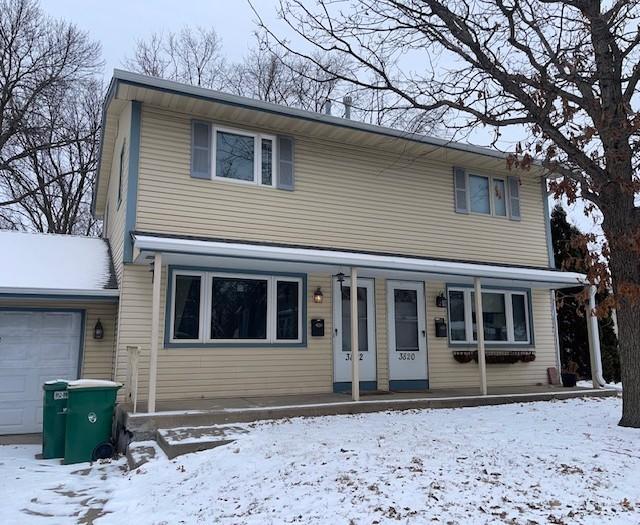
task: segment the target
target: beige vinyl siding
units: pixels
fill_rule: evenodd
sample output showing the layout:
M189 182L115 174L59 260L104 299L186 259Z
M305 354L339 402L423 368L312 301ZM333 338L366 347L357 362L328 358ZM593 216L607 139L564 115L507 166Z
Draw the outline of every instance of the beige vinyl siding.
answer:
M307 329L308 346L288 348L271 347L160 348L158 358L157 399L184 399L205 397L229 397L332 392L333 363L332 358L331 276L327 275L309 275L307 282ZM148 386L148 357L150 345L151 304L152 286L151 275L147 267L125 265L123 287L126 292L121 298L118 352L117 377L119 381L125 381L127 376L127 345L138 345L142 348L139 379L140 399L146 398ZM160 340L164 342L164 321L166 297L167 268L163 267ZM311 337L309 320L313 318L325 318L325 337ZM312 299L313 292L320 285L325 298L322 304L315 304Z
M505 218L454 213L452 164L402 154L402 141L397 141L397 154L296 136L295 167L295 192L218 180L213 181L190 178L190 116L143 105L138 200L136 229L143 231L272 242L420 255L434 257L540 266L548 266L540 182L539 177L525 173L521 177L522 221L511 221Z
M556 349L552 322L550 290L534 290L532 292L532 314L536 360L530 363L500 364L487 364L487 381L489 387L548 384L547 367L556 367ZM480 382L478 365L474 362L462 364L454 360L451 352L455 349L449 346L447 337L438 339L435 335L435 318L447 317L447 308L436 308L436 296L446 288L446 283L429 282L427 286L427 327L429 376L430 388L436 389L449 388L470 388L479 387Z
M85 310L84 341L81 374L81 378L111 380L113 376L113 371L115 352L115 344L117 304L109 301L56 300L26 299L0 299L0 307L36 308ZM99 318L104 329L104 336L102 340L95 340L93 337L94 327Z
M310 274L307 283L307 318L308 348L249 347L183 348L159 348L157 394L159 400L319 393L331 392L333 384L332 319L331 275ZM148 383L148 359L150 337L152 280L148 267L126 265L123 286L126 291L121 298L117 368L117 380L125 383L127 376L127 345L139 345L142 349L139 375L141 400L146 398ZM487 365L488 387L547 384L547 367L556 367L556 353L552 325L550 294L548 290L533 290L532 300L536 358L535 362L504 365ZM479 372L476 363L461 364L454 360L447 338L436 338L434 318L446 316L446 310L435 307L435 297L446 288L444 283L428 282L426 289L426 310L428 374L431 389L479 388ZM386 279L375 278L377 373L378 389L388 391L388 363ZM164 342L164 321L166 298L167 267L163 267L160 338ZM325 319L325 337L310 337L310 321L314 318ZM320 285L324 295L323 303L317 304L312 301L313 292Z
M125 235L126 203L127 197L129 151L130 139L131 105L130 102L121 113L118 123L118 132L113 153L112 167L109 179L107 199L108 213L107 238L110 246L118 283L121 284L123 265L123 255ZM118 191L120 159L123 143L125 143L125 148L123 160L122 186L121 201L118 206Z

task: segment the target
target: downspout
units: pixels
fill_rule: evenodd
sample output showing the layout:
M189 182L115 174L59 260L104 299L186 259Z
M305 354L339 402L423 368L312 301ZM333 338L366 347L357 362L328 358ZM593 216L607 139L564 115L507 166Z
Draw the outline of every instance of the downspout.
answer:
M604 388L607 384L603 376L598 320L595 314L596 302L596 285L589 285L589 308L587 320L588 324L588 334L590 350L591 365L593 388Z

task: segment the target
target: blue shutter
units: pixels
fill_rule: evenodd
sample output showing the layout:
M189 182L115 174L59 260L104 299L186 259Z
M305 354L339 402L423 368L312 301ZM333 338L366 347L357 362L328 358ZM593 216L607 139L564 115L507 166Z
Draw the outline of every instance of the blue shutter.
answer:
M453 167L454 189L454 197L455 211L458 213L462 213L469 214L468 201L467 177L464 168L458 167Z
M193 120L192 125L191 150L191 177L202 179L211 179L211 126L207 123Z
M508 176L509 196L509 200L510 220L521 220L521 207L519 187L520 187L520 181L518 177Z
M294 140L292 137L278 136L278 146L277 150L278 160L277 164L278 168L277 181L277 188L282 190L293 191L295 186L294 177Z

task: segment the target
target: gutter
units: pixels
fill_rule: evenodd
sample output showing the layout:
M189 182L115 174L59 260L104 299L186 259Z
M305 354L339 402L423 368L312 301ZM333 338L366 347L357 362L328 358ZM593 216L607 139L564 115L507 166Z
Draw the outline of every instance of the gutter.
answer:
M118 289L68 289L36 288L6 287L0 287L0 297L5 297L9 296L16 297L28 297L32 296L47 297L51 296L75 298L118 298L120 294Z

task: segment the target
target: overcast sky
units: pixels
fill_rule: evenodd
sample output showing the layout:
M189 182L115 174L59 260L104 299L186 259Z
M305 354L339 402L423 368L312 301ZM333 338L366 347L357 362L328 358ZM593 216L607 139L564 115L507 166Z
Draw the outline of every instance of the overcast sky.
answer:
M164 0L113 0L98 2L87 0L40 0L42 8L50 15L68 20L90 33L93 38L101 43L105 68L105 80L109 79L114 68L122 68L125 58L130 56L137 40L144 39L154 32L180 30L184 25L213 27L222 40L224 54L229 62L239 61L254 44L255 16L246 0L183 0L179 2ZM265 22L278 34L293 38L282 21L277 19L276 0L254 0L254 4ZM581 205L568 210L571 218L583 231L594 231L593 221L584 216ZM469 139L479 145L486 145L488 138L477 133ZM505 148L512 149L506 143Z

